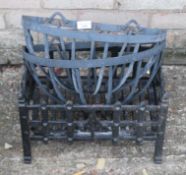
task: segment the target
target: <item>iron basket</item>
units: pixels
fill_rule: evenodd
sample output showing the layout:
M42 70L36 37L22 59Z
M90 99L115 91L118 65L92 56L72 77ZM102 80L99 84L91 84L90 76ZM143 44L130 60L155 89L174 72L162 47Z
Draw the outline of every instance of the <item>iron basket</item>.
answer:
M23 16L22 21L25 36L26 46L23 47L23 51L25 70L22 81L19 102L20 119L22 134L24 158L25 163L31 163L31 140L42 140L46 143L50 140L67 140L71 142L75 140L87 140L110 139L114 144L121 140L135 140L139 145L145 140L155 141L154 161L161 164L162 158L162 152L168 105L168 99L164 89L163 77L161 72L162 52L165 47L166 31L158 29L143 28L134 19L123 25L116 25L96 23L89 21L75 21L66 19L62 14L57 12L48 18L38 17Z

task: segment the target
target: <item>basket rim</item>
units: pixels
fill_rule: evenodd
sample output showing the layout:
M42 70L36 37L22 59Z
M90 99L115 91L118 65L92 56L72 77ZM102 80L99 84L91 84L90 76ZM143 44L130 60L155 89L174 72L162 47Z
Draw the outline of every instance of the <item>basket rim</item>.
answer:
M58 37L62 36L65 37L91 41L105 42L112 43L112 42L117 43L123 42L132 43L141 43L139 44L148 43L155 43L163 41L166 39L166 30L162 29L141 27L135 20L131 20L126 23L127 24L121 25L112 24L98 23L92 22L93 27L104 31L119 32L123 31L127 27L131 24L134 24L140 30L139 34L131 35L133 34L121 34L117 35L112 33L111 34L99 33L95 30L91 30L87 31L83 30L78 30L76 29L77 21L75 20L69 20L65 18L62 14L57 12L53 14L50 18L46 17L23 16L22 17L22 23L24 30L31 30L37 32L54 36ZM61 27L50 24L49 21L57 15L61 17L65 24L69 27L73 28L73 30L66 28ZM59 19L55 19L55 20L60 21Z

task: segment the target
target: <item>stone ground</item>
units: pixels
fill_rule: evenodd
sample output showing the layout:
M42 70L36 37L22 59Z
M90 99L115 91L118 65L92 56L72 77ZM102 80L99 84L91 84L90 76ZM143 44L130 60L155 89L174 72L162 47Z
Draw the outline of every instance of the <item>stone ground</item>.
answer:
M129 142L121 142L118 146L113 146L111 142L76 142L71 145L64 142L49 142L48 146L38 142L32 142L32 149L33 159L32 164L28 165L22 163L22 150L20 132L20 127L18 118L17 103L17 92L20 80L20 76L22 72L22 68L7 67L1 69L0 76L0 175L50 175L57 174L78 175L87 174L94 175L103 174L116 175L120 174L135 175L154 175L165 174L170 175L181 174L186 174L186 67L182 66L164 66L163 68L168 92L170 93L170 105L166 132L164 152L164 160L163 164L159 165L154 164L152 160L153 151L154 151L153 143L146 142L141 146L137 146L133 143ZM10 149L5 149L5 142L14 146ZM102 163L102 168L98 168ZM103 163L105 160L105 166Z

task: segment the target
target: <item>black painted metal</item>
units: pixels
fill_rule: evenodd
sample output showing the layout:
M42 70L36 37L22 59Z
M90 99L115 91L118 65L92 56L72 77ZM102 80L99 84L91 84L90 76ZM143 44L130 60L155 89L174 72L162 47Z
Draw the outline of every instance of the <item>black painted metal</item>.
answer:
M21 124L24 154L24 159L26 163L31 162L31 144L30 140L43 140L46 144L49 140L58 139L64 139L70 142L77 140L104 139L110 139L115 143L123 139L135 140L139 145L145 140L155 140L155 146L154 161L159 164L161 161L166 119L168 106L167 98L164 89L161 71L161 57L163 49L165 45L165 32L157 29L147 29L140 26L133 20L124 25L113 25L93 23L91 29L82 31L77 29L76 22L65 19L61 14L57 13L50 18L28 17L23 17L23 24L26 41L26 46L24 50L25 72L23 78L19 100L20 120ZM43 44L35 44L34 34L39 34L43 36ZM54 18L60 16L61 20Z

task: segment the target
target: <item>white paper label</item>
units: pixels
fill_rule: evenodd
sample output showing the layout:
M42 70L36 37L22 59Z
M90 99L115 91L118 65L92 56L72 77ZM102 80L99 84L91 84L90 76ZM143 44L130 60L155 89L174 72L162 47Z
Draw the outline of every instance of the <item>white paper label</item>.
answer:
M146 74L147 72L148 76L150 74L150 70L147 70Z
M91 29L92 27L92 22L90 21L77 21L77 29Z

